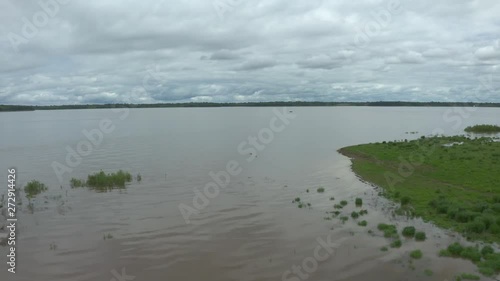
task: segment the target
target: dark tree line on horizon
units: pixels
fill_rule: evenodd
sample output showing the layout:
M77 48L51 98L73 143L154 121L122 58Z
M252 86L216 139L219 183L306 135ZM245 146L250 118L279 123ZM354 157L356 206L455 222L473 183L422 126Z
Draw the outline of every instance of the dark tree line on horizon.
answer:
M449 107L453 106L470 107L476 106L479 107L500 107L500 103L485 103L463 102L415 102L393 101L363 102L317 102L295 101L286 102L284 101L277 101L273 102L258 102L236 103L167 103L145 104L127 104L123 103L109 104L92 104L70 105L29 106L25 105L0 105L0 111L23 111L46 110L88 109L124 108L170 108L193 107L264 107L287 106L305 107L310 106L385 106L389 107L394 106L425 107Z

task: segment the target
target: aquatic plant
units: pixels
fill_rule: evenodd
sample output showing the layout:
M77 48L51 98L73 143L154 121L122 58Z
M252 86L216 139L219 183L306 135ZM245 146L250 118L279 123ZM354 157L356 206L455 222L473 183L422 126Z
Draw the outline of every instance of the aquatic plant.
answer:
M397 232L397 229L395 225L390 225L382 223L380 225L379 223L377 227L380 231L384 232L384 237L389 238L399 238L399 236Z
M317 190L318 193L322 193L326 190L322 187L319 187Z
M361 198L356 198L355 201L355 205L358 207L362 206L363 202Z
M36 197L39 194L48 190L48 189L45 184L42 183L36 180L32 180L24 187L24 191L26 194L27 198L31 199L32 198Z
M476 125L467 127L463 130L466 132L473 133L500 133L500 126L494 125L489 125L484 124L480 125Z
M464 280L479 280L481 279L480 276L479 276L472 274L466 273L462 273L459 277Z
M415 235L415 240L418 241L424 241L426 240L426 236L425 232L419 231L421 232L416 232Z
M83 181L79 179L73 178L70 180L70 184L71 188L76 188L85 186L84 185L84 181Z
M348 202L346 200L342 200L341 202L340 200L340 205L344 206L348 205Z
M466 247L457 242L448 246L447 248L440 251L438 255L448 257L461 258L469 260L475 263L478 267L480 273L486 276L492 276L496 274L500 273L500 253L492 253L492 248L488 245L484 246L481 250L477 247L470 246Z
M116 187L121 188L125 188L125 184L132 181L132 177L130 173L120 170L115 173L109 173L107 174L102 171L94 174L88 175L86 185L92 189L101 190L107 190L112 189Z
M405 227L402 231L402 235L408 238L413 238L415 235L416 230L415 227L411 226L407 226L409 227Z
M415 250L410 252L410 257L414 259L421 259L423 255L421 251L422 250Z
M356 212L354 210L351 214L351 216L353 219L357 219L359 216L360 215Z
M368 221L365 220L358 222L358 225L364 227L366 227L368 223L366 222Z
M402 241L398 239L396 240L394 240L390 245L390 247L395 248L400 248L402 245Z

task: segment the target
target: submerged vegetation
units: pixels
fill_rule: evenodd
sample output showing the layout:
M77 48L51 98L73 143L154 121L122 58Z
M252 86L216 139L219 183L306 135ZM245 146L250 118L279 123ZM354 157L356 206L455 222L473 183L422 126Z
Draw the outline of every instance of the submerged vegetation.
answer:
M32 180L24 187L24 191L29 199L36 197L39 194L48 190L48 189L45 184L42 183L36 180Z
M466 127L464 131L466 132L473 133L500 133L500 126L494 125L486 125L482 124L484 125L478 125Z
M447 257L461 258L472 261L474 263L478 266L479 272L486 276L492 276L496 274L500 273L500 253L495 253L492 247L487 245L481 249L477 246L463 246L459 243L453 243L445 249L440 251L439 255Z
M474 240L480 239L489 242L500 242L500 190L497 186L500 181L500 143L486 137L476 138L469 138L464 136L446 137L439 137L426 137L411 141L376 143L347 147L340 150L341 153L352 158L352 169L364 179L383 188L382 195L400 203L415 216L434 222L436 225L463 233L468 238ZM425 240L425 234L418 234L417 241ZM457 143L461 145L448 145Z
M410 253L410 257L414 259L421 259L423 255L422 251L420 250L415 250L411 252Z

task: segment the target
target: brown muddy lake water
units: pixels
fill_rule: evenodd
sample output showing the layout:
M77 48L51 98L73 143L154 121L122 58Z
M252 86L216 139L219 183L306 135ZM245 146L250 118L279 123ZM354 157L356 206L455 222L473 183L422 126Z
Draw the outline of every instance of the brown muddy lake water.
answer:
M7 192L7 168L16 167L18 189L34 178L44 183L50 188L32 200L33 209L21 191L22 205L18 209L16 274L7 273L7 247L0 246L0 280L46 281L89 280L115 281L204 280L208 281L239 280L368 280L372 281L429 280L451 280L457 273L474 272L475 266L466 261L437 257L438 250L462 238L417 219L398 218L392 215L393 205L377 195L378 191L372 186L362 182L350 170L350 160L337 152L341 147L364 143L416 138L438 132L448 135L462 134L466 126L485 123L498 124L500 109L488 108L327 107L265 108L195 108L68 110L0 113L0 163L1 195ZM142 181L132 181L126 189L100 193L83 188L71 189L69 181L72 177L85 179L88 174L100 171L112 172L120 169L142 176ZM381 252L380 248L390 243L375 227L381 222L397 224L399 229L410 224L426 231L428 239L424 242L404 241L402 248ZM361 197L368 215L359 220L368 220L368 227L361 227L351 218L343 225L339 219L325 220L325 212L333 210L332 205L346 199L349 203L341 212L346 215L361 208L354 207L355 197ZM411 263L408 254L415 249L422 249L424 257ZM223 189L214 179L213 174L230 175ZM292 201L298 196L311 208L299 208ZM54 171L54 165L67 167L58 173ZM71 151L84 152L78 157L69 156ZM212 188L208 197L203 188L211 184ZM424 269L431 269L435 274L426 277ZM317 187L324 187L325 193L317 193ZM252 145L253 136L257 138L257 145Z

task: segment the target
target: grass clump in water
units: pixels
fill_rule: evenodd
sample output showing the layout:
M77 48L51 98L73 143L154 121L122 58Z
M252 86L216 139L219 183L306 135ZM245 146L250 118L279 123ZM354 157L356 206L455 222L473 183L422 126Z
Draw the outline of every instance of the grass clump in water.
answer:
M500 253L493 252L491 246L484 246L480 251L479 247L473 247L471 246L467 247L463 246L459 243L453 243L446 248L440 251L439 255L448 257L461 258L469 260L473 262L478 266L479 272L486 276L492 276L496 274L500 273Z
M480 276L479 276L472 274L467 273L463 273L460 275L461 279L466 280L480 280Z
M115 173L109 173L107 174L102 171L88 176L86 184L89 187L93 189L105 191L115 188L125 188L125 184L132 181L132 177L130 173L120 170Z
M425 232L419 231L421 232L416 232L415 235L415 240L418 241L424 241L426 240L426 236Z
M428 269L425 269L424 272L425 275L428 276L432 276L434 274L432 270Z
M380 248L381 251L386 252L389 250L388 247L384 246Z
M359 218L359 214L357 212L353 211L351 214L351 216L354 220L355 219Z
M71 188L77 188L85 186L85 182L79 179L73 178L70 181Z
M367 215L368 214L368 210L361 210L359 213L360 216Z
M402 241L399 239L395 240L389 245L393 248L400 248L402 245Z
M349 203L345 200L341 200L343 201L340 201L340 205L343 206L349 205L347 204Z
M326 190L322 187L319 187L317 190L318 193L322 193Z
M494 125L489 125L484 124L480 125L470 126L464 129L465 132L474 133L500 133L500 126Z
M402 235L408 238L413 238L415 235L416 231L415 227L411 226L407 226L409 227L405 227L402 231Z
M357 207L361 207L363 204L363 202L361 198L356 198L355 200L355 204Z
M366 222L368 221L365 220L358 222L358 225L364 227L366 227L368 223Z
M391 225L382 223L380 225L379 223L377 227L380 231L384 232L384 237L389 238L399 238L399 236L397 232L397 229L395 225Z
M410 253L410 257L414 259L421 259L423 255L422 251L420 250L415 250L411 252Z
M39 194L48 190L48 189L45 184L42 183L36 180L32 180L24 187L24 191L29 199L36 197Z

